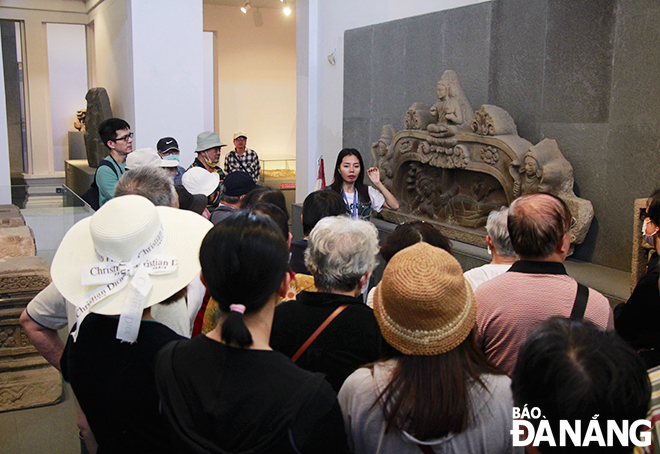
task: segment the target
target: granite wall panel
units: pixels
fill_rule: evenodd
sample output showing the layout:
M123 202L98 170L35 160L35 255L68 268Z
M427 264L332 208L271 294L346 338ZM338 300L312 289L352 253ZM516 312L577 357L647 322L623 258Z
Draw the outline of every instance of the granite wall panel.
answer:
M541 141L540 133L543 93L543 79L545 59L545 34L547 11L547 0L509 0L493 2L492 13L490 59L489 103L501 107L509 112L516 122L520 136L534 143Z
M436 100L435 85L445 69L455 70L472 107L476 110L484 103L494 104L507 110L515 120L520 136L536 144L545 137L557 140L562 153L573 164L576 194L593 202L595 217L585 242L575 249L576 258L623 270L629 270L633 234L631 212L634 199L648 196L660 183L660 162L657 158L660 142L660 86L657 82L660 67L660 2L652 0L497 0L348 31L345 38L344 146L356 146L371 165L370 145L378 139L383 125L389 123L402 130L405 111L414 101L432 105Z
M568 3L564 0L549 0L547 12L545 67L543 90L543 121L548 122L575 123L598 123L607 121L610 95L612 52L615 18L616 0L572 0Z

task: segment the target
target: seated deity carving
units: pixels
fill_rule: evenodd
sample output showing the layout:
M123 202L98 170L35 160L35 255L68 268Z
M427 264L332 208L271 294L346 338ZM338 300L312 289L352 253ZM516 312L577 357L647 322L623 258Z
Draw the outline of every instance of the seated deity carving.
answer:
M437 119L436 123L428 124L427 129L430 133L439 137L447 137L454 136L458 130L470 130L472 118L474 113L461 87L455 72L450 70L446 70L437 85L437 90L438 100L430 109L431 114Z

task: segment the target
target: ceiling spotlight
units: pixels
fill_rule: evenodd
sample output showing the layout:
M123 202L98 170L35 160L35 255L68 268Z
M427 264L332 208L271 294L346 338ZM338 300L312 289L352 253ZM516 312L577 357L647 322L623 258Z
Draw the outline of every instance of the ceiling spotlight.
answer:
M245 1L247 2L241 7L241 11L245 14L246 14L248 10L249 10L251 6L249 1Z
M291 9L287 4L286 0L280 0L283 4L284 5L283 9L283 13L287 16L289 16L291 13Z

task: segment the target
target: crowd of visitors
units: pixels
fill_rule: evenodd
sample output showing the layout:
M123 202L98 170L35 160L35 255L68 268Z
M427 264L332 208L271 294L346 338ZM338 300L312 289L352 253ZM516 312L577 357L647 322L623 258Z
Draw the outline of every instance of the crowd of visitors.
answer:
M347 148L339 152L331 188L311 193L304 199L301 220L305 237L292 242L287 206L281 190L257 185L261 169L244 131L234 133L235 149L226 156L224 172L219 163L223 143L214 131L198 134L195 162L187 170L178 165L179 145L171 136L159 140L156 149L132 150L132 133L127 122L110 118L98 130L110 153L95 174L100 209L68 230L52 261L52 283L25 308L20 320L34 347L69 380L79 403L77 419L83 453L500 453L601 452L606 438L608 452L631 453L650 425L634 424L646 417L652 397L648 369L660 365L658 258L655 254L628 302L613 310L605 296L571 279L563 265L570 251L571 214L563 200L551 194L527 194L489 215L485 232L492 263L465 272L452 253L452 243L429 222L402 223L379 245L378 231L368 217L384 207L396 210L400 203L381 183L378 168L366 169L359 151ZM648 199L642 233L652 248L660 247L660 189ZM380 255L386 264L381 279L366 295ZM565 431L567 420L578 429L556 442L550 434ZM651 370L655 388L660 386L660 374ZM64 327L70 332L64 342L57 332ZM626 428L611 437L612 424ZM373 186L364 185L365 172Z

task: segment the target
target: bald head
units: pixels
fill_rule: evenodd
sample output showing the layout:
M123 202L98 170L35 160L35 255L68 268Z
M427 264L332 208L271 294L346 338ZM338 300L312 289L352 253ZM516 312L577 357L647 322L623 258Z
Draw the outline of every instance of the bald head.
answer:
M549 194L538 193L523 196L517 199L510 205L507 224L512 245L516 253L523 259L542 259L551 255L556 249L565 234L570 230L571 220L571 215L563 200Z

